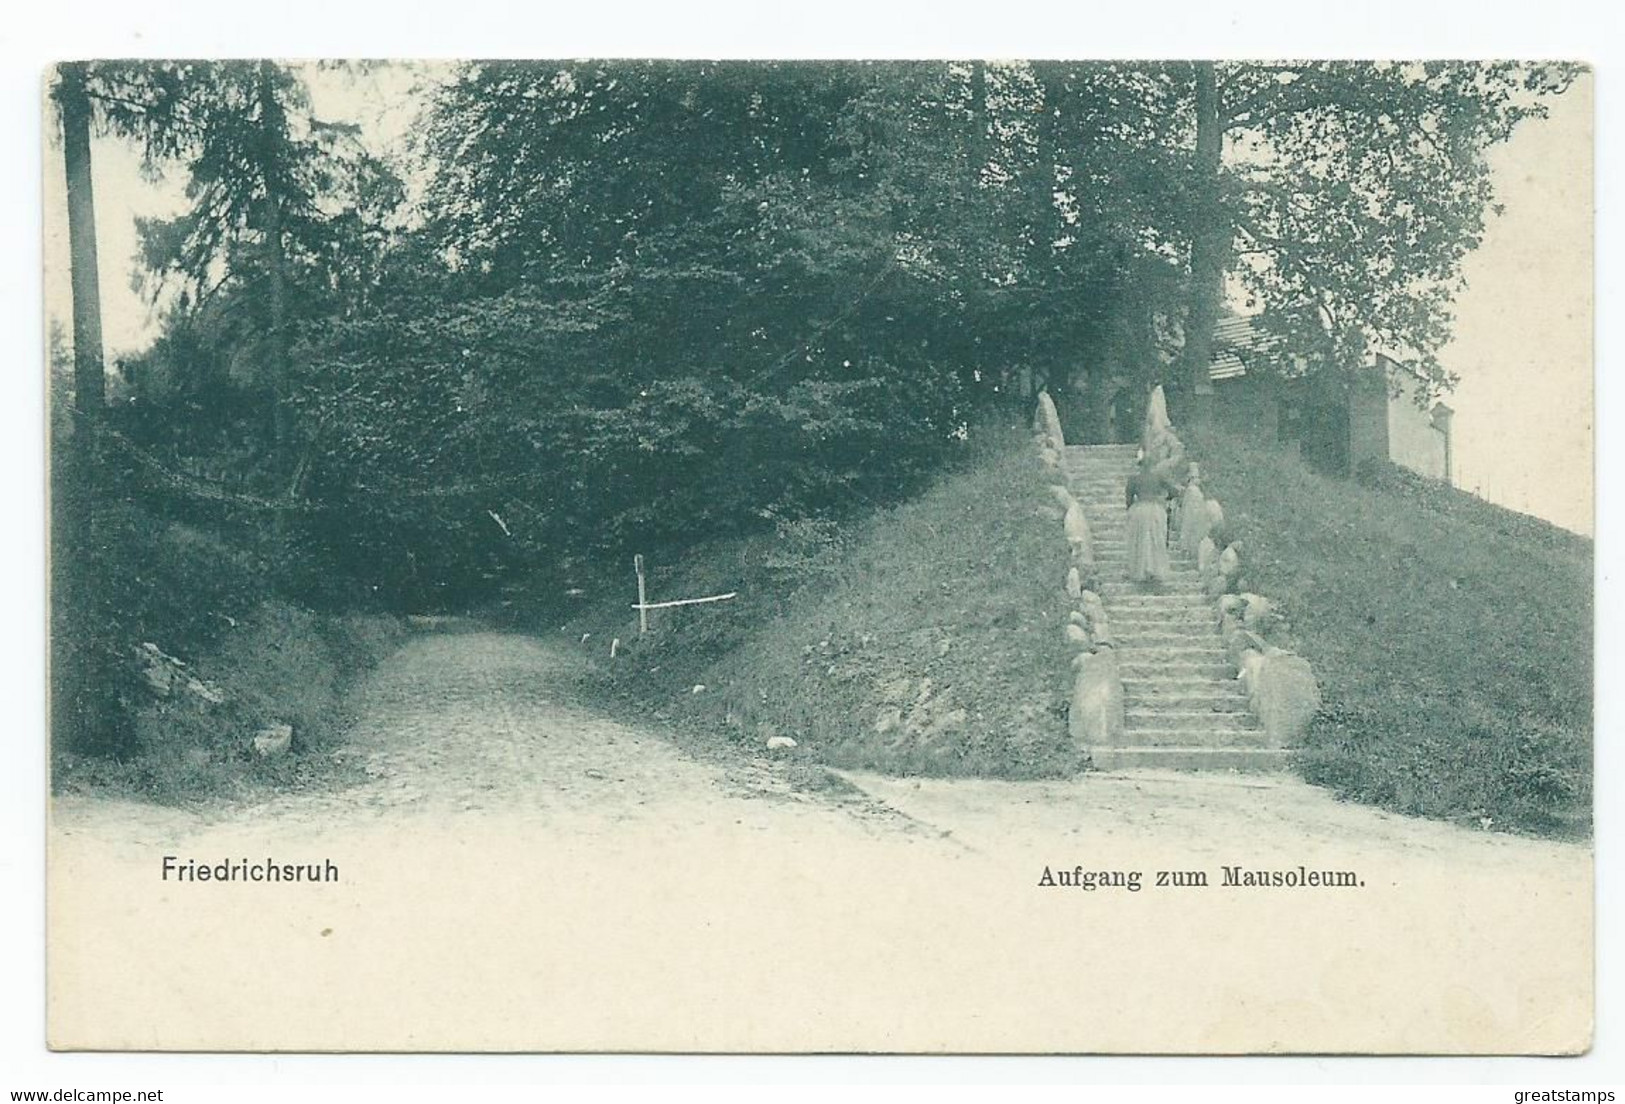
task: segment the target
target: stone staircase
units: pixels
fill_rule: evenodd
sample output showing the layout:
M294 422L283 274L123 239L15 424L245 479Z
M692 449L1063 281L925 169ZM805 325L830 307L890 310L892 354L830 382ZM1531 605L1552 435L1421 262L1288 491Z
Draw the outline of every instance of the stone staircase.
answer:
M1271 746L1254 716L1218 635L1214 601L1203 594L1195 563L1176 545L1170 551L1172 573L1155 593L1127 581L1125 484L1135 465L1135 445L1067 446L1063 461L1070 488L1086 512L1100 575L1100 593L1117 647L1124 691L1125 721L1122 747L1091 748L1094 766L1106 770L1126 768L1284 770L1286 751Z

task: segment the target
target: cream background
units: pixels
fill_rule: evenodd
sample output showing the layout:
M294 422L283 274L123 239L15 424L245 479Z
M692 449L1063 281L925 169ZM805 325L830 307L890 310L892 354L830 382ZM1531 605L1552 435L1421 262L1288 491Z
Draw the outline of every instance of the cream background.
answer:
M1458 389L1443 399L1455 409L1456 484L1496 502L1590 535L1593 531L1592 427L1592 167L1594 78L1589 75L1552 103L1549 120L1525 120L1509 143L1489 153L1504 214L1490 218L1482 244L1464 263L1468 289L1458 302L1456 338L1440 353L1445 367L1462 377Z
M148 808L65 804L51 834L49 1036L54 1047L112 1049L1248 1054L1263 1053L1574 1054L1590 1045L1592 1000L1591 854L1587 847L1517 839L1345 805L1298 781L1136 773L1052 783L930 782L854 776L867 794L909 817L863 818L819 804L730 796L692 762L670 762L678 792L633 808L625 797L574 808L544 784L517 803L477 809L402 806L359 817L336 802L280 801L278 809L216 823ZM316 886L162 883L164 854L215 861L242 856L337 862L343 882ZM1328 890L1222 888L1220 864L1358 871L1364 888ZM1043 868L1147 870L1141 892L1036 887ZM1209 871L1208 889L1154 889L1155 869ZM639 762L672 755L648 745Z
M278 6L279 19L205 0L177 0L160 11L106 0L12 12L1 47L7 93L0 104L7 149L39 150L38 81L43 66L62 56L258 54L335 56L518 53L845 56L860 52L896 56L1115 54L1131 56L1584 56L1601 63L1602 195L1615 196L1620 170L1607 123L1617 117L1617 18L1598 4L1451 3L1422 6L1406 0L1310 9L1294 0L1256 0L1245 5L1179 3L1089 11L1013 2L990 7L933 3L886 6L843 0L778 10L768 23L753 4L720 3L694 7L566 8L520 14L504 5L468 0L454 19L402 18L396 6L293 0ZM351 1099L370 1084L392 1084L395 1099L439 1100L452 1084L490 1093L511 1082L660 1079L934 1081L945 1096L973 1081L1084 1081L1135 1085L1135 1099L1188 1099L1186 1087L1162 1093L1146 1084L1247 1084L1246 1095L1210 1089L1218 1099L1250 1099L1282 1084L1362 1082L1361 1100L1375 1090L1398 1099L1484 1099L1484 1089L1453 1093L1443 1086L1474 1081L1499 1099L1514 1086L1618 1082L1625 1074L1618 1027L1619 959L1605 945L1599 963L1604 1005L1595 1052L1557 1066L1542 1060L1363 1060L1353 1064L1311 1058L1072 1061L821 1061L713 1059L328 1059L47 1054L43 1049L43 740L40 593L22 587L4 637L7 685L20 705L7 771L0 772L0 871L13 893L1 913L0 1068L46 1085L155 1083L182 1087L172 1098L204 1099L186 1088L231 1082L243 1099ZM9 373L2 434L9 516L42 519L40 386L25 373ZM41 362L38 256L26 246L7 255L1 306L14 346ZM1620 601L1609 567L1618 527L1617 495L1603 497L1597 523L1606 557L1599 566L1599 667L1617 668ZM37 231L40 176L24 171L7 175L3 217L13 242L28 242ZM13 579L43 577L38 520L4 554ZM1598 274L1603 302L1617 301L1618 222L1605 217ZM1599 806L1617 804L1619 757L1608 739L1599 741ZM1605 915L1618 922L1619 880L1605 863L1597 885ZM1599 730L1614 731L1620 713L1611 683L1599 684ZM1598 442L1601 478L1618 473L1617 451L1606 434ZM1615 390L1604 377L1597 396L1605 428L1617 412ZM1599 844L1611 855L1620 843L1616 817L1599 822ZM1599 319L1605 361L1618 328L1606 312Z
M1323 894L1207 894L1193 901L1166 894L1086 896L1032 893L1046 841L955 858L811 824L824 847L754 846L700 815L697 830L657 826L593 837L607 852L513 819L428 819L323 833L306 824L248 823L166 843L186 856L330 855L363 880L310 894L251 887L168 887L153 881L162 846L107 848L109 832L53 835L50 877L50 1040L69 1049L988 1052L997 1053L1575 1053L1589 1046L1592 972L1589 852L1554 846L1518 866L1512 881L1476 854L1466 870L1408 840L1364 841L1361 865L1389 884L1348 898ZM99 237L133 246L128 224L112 216L132 189L147 212L161 212L165 190L135 185L129 152L98 170ZM1191 855L1150 838L1077 855L1102 865L1189 868ZM1524 278L1546 251L1514 236L1523 245L1475 272L1475 287L1517 286L1526 309L1534 303ZM1496 441L1498 455L1558 484L1565 455L1529 432ZM125 292L111 313L108 343L144 332ZM1239 826L1225 838L1253 865L1272 844ZM1521 362L1501 357L1502 389L1524 387ZM1580 133L1537 168L1581 164L1571 153ZM1315 862L1301 847L1285 846L1279 863ZM110 252L101 283L113 292L120 268ZM1505 312L1489 312L1499 334L1509 333ZM51 239L66 233L61 218L46 223ZM66 251L48 238L47 260Z

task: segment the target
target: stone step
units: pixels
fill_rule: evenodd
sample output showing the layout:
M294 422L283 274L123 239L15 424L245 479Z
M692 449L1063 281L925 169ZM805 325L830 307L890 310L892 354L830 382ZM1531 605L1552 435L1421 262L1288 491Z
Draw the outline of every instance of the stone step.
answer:
M1189 662L1198 661L1229 665L1229 656L1221 644L1212 644L1205 640L1183 641L1145 640L1114 630L1117 638L1113 641L1121 661L1132 663L1179 661Z
M1108 612L1115 620L1120 619L1127 623L1143 624L1150 628L1157 625L1175 624L1201 626L1207 631L1217 634L1217 611L1201 594L1176 594L1167 596L1186 600L1160 603L1127 604L1122 599L1133 596L1102 594ZM1109 585L1117 580L1108 580L1102 585Z
M1208 637L1219 639L1214 616L1205 609L1171 607L1157 608L1135 607L1116 607L1107 601L1107 610L1114 626L1130 628L1139 633Z
M1146 723L1127 724L1122 735L1113 741L1115 746L1210 747L1242 747L1265 748L1274 746L1265 732L1256 726L1238 722L1224 723L1210 723L1201 726Z
M1118 646L1118 662L1125 667L1133 667L1137 676L1143 668L1159 668L1161 664L1176 667L1190 664L1219 668L1233 676L1235 671L1222 647L1137 647L1130 641L1125 641Z
M1218 688L1234 688L1243 693L1246 689L1236 675L1236 667L1217 658L1202 664L1223 670L1223 674L1172 671L1146 664L1137 663L1130 649L1121 649L1119 659L1119 665L1127 664L1136 669L1123 672L1122 679L1126 692L1157 696L1213 693Z
M1167 694L1135 694L1125 689L1124 699L1126 712L1146 713L1157 712L1179 712L1224 715L1240 712L1252 716L1245 695L1216 690L1205 693Z
M1175 622L1203 626L1210 631L1217 633L1218 615L1214 604L1202 594L1181 592L1164 594L1135 594L1103 595L1108 611L1113 617L1145 624ZM1177 600L1156 602L1134 602L1133 598L1169 598Z
M1118 619L1111 622L1115 639L1113 643L1120 649L1184 651L1201 651L1205 653L1226 654L1221 642L1217 642L1217 647L1210 646L1217 640L1210 632L1204 631L1181 634L1168 632L1148 633L1127 628Z
M1120 669L1124 677L1145 678L1166 677L1170 679L1206 679L1218 681L1234 680L1235 670L1228 662L1208 660L1172 660L1156 657L1154 653L1136 653L1129 649L1123 649L1120 658Z
M1112 609L1108 601L1107 606L1111 629L1129 643L1143 643L1164 642L1168 645L1177 647L1207 645L1222 647L1223 639L1216 629L1213 618L1201 611L1188 611L1146 614L1139 612Z
M1108 611L1129 616L1141 616L1151 619L1160 619L1177 616L1195 616L1217 624L1217 605L1201 591L1165 589L1153 592L1136 585L1129 586L1125 577L1121 584L1126 587L1125 592L1107 597Z
M1186 771L1209 770L1229 770L1245 772L1283 771L1287 769L1290 754L1286 749L1268 748L1177 746L1128 746L1090 749L1094 768L1103 771L1138 769L1161 769Z
M1201 588L1201 575L1196 569L1171 561L1168 572L1157 586L1136 584L1125 593L1154 595L1164 593L1183 592L1187 588Z
M1107 601L1107 611L1114 624L1131 625L1148 632L1163 632L1189 628L1217 638L1216 617L1206 609L1173 606L1163 607L1135 607L1119 606Z
M1138 670L1123 675L1123 683L1126 695L1147 700L1165 701L1184 698L1200 698L1206 700L1244 701L1246 697L1245 684L1235 677L1235 668L1227 663L1213 663L1230 673L1222 675L1207 673L1195 675L1184 672L1162 672L1155 674L1145 674Z
M1132 670L1137 676L1148 670L1165 670L1172 674L1170 668L1197 665L1213 669L1206 672L1208 677L1223 677L1234 674L1234 669L1222 649L1210 649L1198 647L1138 647L1126 641L1117 646L1120 667Z
M1202 749L1273 750L1262 739L1263 733L1255 730L1235 729L1210 729L1206 730L1145 728L1141 729L1126 729L1113 746L1117 748Z
M1145 662L1149 660L1186 660L1198 658L1215 662L1227 661L1227 654L1221 641L1211 638L1165 642L1140 640L1114 626L1117 639L1113 641L1117 648L1120 658L1126 662Z
M1116 609L1108 608L1108 614L1114 628L1135 636L1175 636L1183 639L1220 640L1212 617L1200 610L1179 610L1155 611Z
M1246 701L1246 690L1234 675L1223 678L1161 678L1157 676L1123 675L1123 698L1132 701L1176 702L1180 701L1225 702Z
M1249 711L1228 712L1164 709L1135 707L1125 710L1125 726L1133 730L1174 730L1204 732L1259 732L1258 721Z

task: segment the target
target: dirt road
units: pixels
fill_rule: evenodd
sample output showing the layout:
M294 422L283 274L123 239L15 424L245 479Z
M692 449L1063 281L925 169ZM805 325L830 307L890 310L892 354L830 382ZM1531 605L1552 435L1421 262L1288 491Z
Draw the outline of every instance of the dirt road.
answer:
M729 767L684 755L664 733L617 721L567 697L575 655L520 635L420 635L375 673L344 754L363 765L368 782L343 791L191 812L78 798L58 799L51 830L50 1035L59 1046L212 1049L1254 1051L1562 1051L1584 1047L1591 1027L1590 850L1384 815L1288 779L1125 774L1051 783L950 782L845 775L862 795L796 792L766 758ZM336 884L184 883L162 876L164 861L334 864ZM1226 869L1296 872L1351 873L1359 884L1333 888L1225 886ZM1050 871L1138 872L1140 889L1040 886Z

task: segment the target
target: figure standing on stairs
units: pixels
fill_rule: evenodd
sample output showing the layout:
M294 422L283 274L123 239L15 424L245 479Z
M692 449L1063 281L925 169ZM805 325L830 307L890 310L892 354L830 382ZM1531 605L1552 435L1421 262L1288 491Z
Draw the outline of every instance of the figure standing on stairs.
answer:
M1168 546L1168 500L1175 489L1171 481L1158 470L1158 465L1142 452L1137 469L1128 479L1125 494L1127 507L1126 546L1128 579L1135 583L1158 585L1168 576L1170 569Z
M1179 543L1189 557L1195 558L1202 539L1209 535L1209 517L1206 499L1200 484L1200 471L1198 463L1189 464L1185 488L1177 503Z

